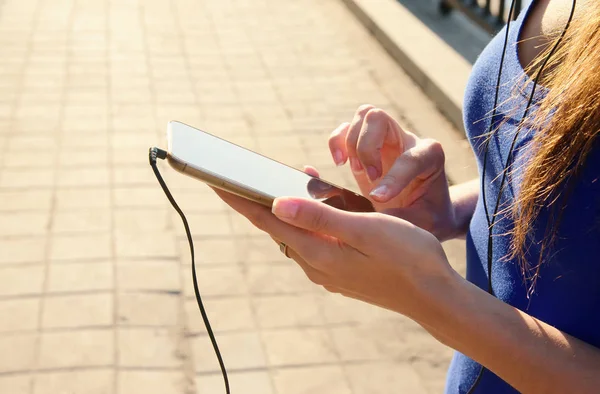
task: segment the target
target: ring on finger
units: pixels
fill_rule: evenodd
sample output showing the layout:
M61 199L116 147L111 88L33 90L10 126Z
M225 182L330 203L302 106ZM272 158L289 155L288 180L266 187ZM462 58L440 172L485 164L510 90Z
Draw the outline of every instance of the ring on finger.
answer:
M288 245L282 242L279 243L280 251L288 258L290 258L289 253L289 249Z

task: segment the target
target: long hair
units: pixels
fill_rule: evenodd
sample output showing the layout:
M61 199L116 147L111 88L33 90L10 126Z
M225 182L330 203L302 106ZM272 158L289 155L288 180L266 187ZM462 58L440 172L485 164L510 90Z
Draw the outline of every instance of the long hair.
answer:
M516 258L520 261L524 278L530 282L530 292L535 285L543 260L556 238L563 210L585 162L600 131L600 1L590 1L584 12L579 13L570 26L558 50L549 62L549 68L542 79L549 92L541 101L538 109L527 122L534 125L535 133L531 146L534 151L524 168L520 192L512 208L514 222L511 257ZM526 256L530 233L534 222L542 210L547 208L550 215L543 239L538 262L527 262ZM540 60L531 65L532 69L539 66ZM544 53L537 58L544 59Z

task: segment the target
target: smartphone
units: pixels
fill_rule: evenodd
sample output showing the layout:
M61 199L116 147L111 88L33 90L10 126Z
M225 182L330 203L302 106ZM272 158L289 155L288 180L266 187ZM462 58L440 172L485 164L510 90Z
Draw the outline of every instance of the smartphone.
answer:
M343 210L355 212L374 212L373 204L365 197L254 152L198 129L177 121L170 121L168 125L168 153L167 160L174 169L214 187L237 195L266 206L271 207L275 198L284 196L308 198L317 200Z

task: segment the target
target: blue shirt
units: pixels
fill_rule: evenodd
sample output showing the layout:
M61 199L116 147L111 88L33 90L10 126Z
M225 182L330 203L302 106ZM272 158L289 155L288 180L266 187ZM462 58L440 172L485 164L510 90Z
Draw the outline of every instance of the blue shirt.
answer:
M533 296L527 297L529 283L525 282L518 262L504 258L509 254L510 236L506 234L514 227L509 215L499 215L494 230L493 243L492 286L495 295L501 300L567 333L600 348L600 238L600 147L597 143L587 160L564 211L559 229L559 236L552 249L546 252ZM500 180L511 144L531 91L531 85L518 59L517 42L524 22L532 7L530 3L510 26L508 45L499 93L497 116L492 121L501 128L494 132L490 143L484 182L486 190L488 211L491 216L499 192ZM476 155L480 176L482 176L485 136L489 129L499 66L506 31L502 30L489 44L475 63L466 90L464 105L464 119L467 136ZM487 266L488 226L481 193L467 235L467 279L487 291L488 271ZM447 376L446 393L466 393L473 384L481 366L461 353L455 352ZM520 165L526 157L526 150L521 148L534 137L530 130L524 129L519 135L515 148L513 172L506 180L506 186L501 198L500 212L512 203L519 190ZM489 370L485 370L474 393L517 393L514 389ZM536 265L540 252L539 241L543 238L549 215L548 210L543 210L532 227L532 240L527 256L528 261ZM544 87L538 87L534 103L545 95Z

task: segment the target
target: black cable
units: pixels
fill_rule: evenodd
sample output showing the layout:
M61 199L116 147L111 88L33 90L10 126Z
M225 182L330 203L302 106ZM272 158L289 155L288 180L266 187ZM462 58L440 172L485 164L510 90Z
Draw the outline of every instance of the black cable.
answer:
M504 43L497 78L494 101L491 118L484 151L481 186L483 203L488 226L488 285L487 292L493 296L492 277L491 273L492 267L491 263L492 259L491 253L492 249L492 228L488 211L485 192L485 177L488 158L489 146L494 125L494 119L496 115L502 74L508 42L511 21L513 18L516 0L512 0L508 16ZM481 364L477 377L467 392L467 394L472 394L479 384L485 369Z
M159 171L157 165L157 158L164 160L167 156L167 152L158 148L154 147L149 149L149 161L155 175L160 185L169 201L181 218L184 226L191 254L192 276L195 295L196 299L204 324L220 366L224 381L226 393L230 394L230 390L227 372L215 337L213 332L199 292L196 273L195 262L195 257L193 241L187 219L170 192Z
M483 169L482 184L481 183L484 209L488 225L490 228L490 218L486 202L485 189L485 177L488 158L489 146L494 125L494 119L496 115L502 74L508 42L510 26L514 11L516 0L512 0L509 11L502 53L497 78L494 101L490 123L487 135L486 143L484 149ZM488 291L490 291L491 287L490 283L488 283Z
M573 19L576 6L576 0L573 0L569 17L565 26L560 36L556 41L553 47L540 66L537 72L533 83L531 92L523 115L518 125L509 150L503 171L500 185L493 213L491 217L489 216L485 191L485 174L490 141L493 128L500 85L500 81L504 58L508 42L510 21L516 0L512 0L511 7L509 13L509 20L507 24L506 34L498 77L498 82L496 88L495 98L491 121L485 148L482 179L482 198L488 224L488 251L487 255L488 277L488 293L494 295L492 287L493 236L493 227L496 221L502 195L504 191L505 183L508 171L511 164L514 148L521 131L523 123L527 117L532 106L539 80L548 62L555 53L567 32ZM482 365L475 381L466 394L472 394L479 383L485 369Z

